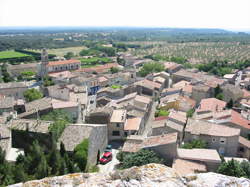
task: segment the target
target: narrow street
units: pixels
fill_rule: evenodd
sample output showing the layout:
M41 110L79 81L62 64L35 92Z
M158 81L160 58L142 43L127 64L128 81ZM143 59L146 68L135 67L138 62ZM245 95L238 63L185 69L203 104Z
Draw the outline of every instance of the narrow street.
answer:
M113 156L112 161L111 161L108 163L104 165L100 164L98 166L100 170L99 171L99 172L104 173L108 173L114 170L116 165L120 163L119 162L116 158L116 156L119 151L118 149L112 149L112 154Z
M143 134L144 137L150 136L150 135L152 132L152 123L154 120L154 116L156 109L156 105L157 107L158 102L154 102L152 105L152 107L151 111L149 115L149 117L145 125L145 128Z

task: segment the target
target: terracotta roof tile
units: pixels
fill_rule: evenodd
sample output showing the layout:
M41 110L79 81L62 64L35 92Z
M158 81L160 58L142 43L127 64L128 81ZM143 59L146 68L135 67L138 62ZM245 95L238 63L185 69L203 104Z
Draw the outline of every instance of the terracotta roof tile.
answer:
M138 131L140 127L141 121L142 119L138 117L134 117L136 118L131 118L127 119L125 125L124 124L124 128L125 132L127 130L133 130Z

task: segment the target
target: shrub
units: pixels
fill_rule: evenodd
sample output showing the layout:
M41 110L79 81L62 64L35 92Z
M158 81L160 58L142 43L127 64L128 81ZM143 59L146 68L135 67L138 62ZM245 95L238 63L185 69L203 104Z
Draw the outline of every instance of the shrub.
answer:
M122 167L123 169L128 168L135 166L140 166L145 165L151 163L162 163L163 161L163 160L159 158L155 152L150 150L144 149L141 150L135 153L130 153L126 154L126 156L122 159L124 159L123 162Z
M191 142L187 143L183 144L185 145L180 146L185 149L201 148L207 148L207 143L205 141L201 140L192 140Z
M33 89L29 89L24 92L24 95L25 99L29 102L39 99L43 97L43 95L39 90L32 88Z
M242 168L239 162L233 159L227 162L222 162L219 167L217 171L217 172L225 175L237 177L241 177L246 176L246 174Z
M142 68L141 68L139 72L140 76L144 77L149 74L151 73L164 71L165 68L164 65L158 62L152 62L150 63L144 64Z
M88 154L88 146L89 144L88 139L84 139L81 143L76 146L74 150L74 159L78 166L81 170L81 171L85 171L86 169Z

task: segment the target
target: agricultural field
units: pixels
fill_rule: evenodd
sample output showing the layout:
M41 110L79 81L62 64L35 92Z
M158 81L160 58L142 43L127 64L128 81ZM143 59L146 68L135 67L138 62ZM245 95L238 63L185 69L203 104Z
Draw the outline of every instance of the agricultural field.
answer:
M18 52L12 51L1 51L0 54L0 59L7 59L12 58L27 57L31 55L29 55Z
M57 56L62 57L68 52L73 52L74 54L74 55L78 56L80 51L84 49L86 49L86 47L82 46L78 46L80 47L69 47L63 48L51 49L47 49L48 53L51 54L55 54ZM36 52L41 52L41 50L32 50Z
M154 54L158 54L162 56L168 56L183 57L187 59L191 64L206 63L211 62L215 60L227 60L230 62L234 62L243 60L250 59L250 44L245 44L238 42L193 42L179 43L157 42L150 41L148 42L129 42L127 43L139 44L143 46L138 49L132 49L131 52L134 55L141 57L148 55Z
M91 58L81 58L80 60L81 62L81 66L84 67L92 67L97 65L104 64L112 62L113 61L109 58L105 57L93 57Z

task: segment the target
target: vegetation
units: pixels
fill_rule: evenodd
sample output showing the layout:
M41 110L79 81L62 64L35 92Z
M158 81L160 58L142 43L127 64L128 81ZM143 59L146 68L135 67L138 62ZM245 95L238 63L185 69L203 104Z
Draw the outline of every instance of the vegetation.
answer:
M39 99L43 97L43 94L38 90L34 88L30 89L29 89L24 92L24 96L27 101L29 102Z
M1 172L0 178L1 178L0 182L0 186L6 186L10 184L28 181L29 180L33 180L51 176L63 175L69 173L80 172L80 171L84 172L87 168L83 167L80 169L78 166L79 162L82 164L87 162L86 153L88 149L88 140L86 139L80 144L76 148L77 152L74 152L72 156L67 153L63 144L61 143L60 147L60 151L58 151L55 140L53 139L52 148L46 152L43 148L38 142L39 141L34 141L27 151L25 152L25 156L19 155L16 162L12 163L5 161L5 155L0 146L0 174ZM95 167L90 168L93 172L99 169Z
M187 111L186 116L187 118L191 118L193 115L195 111L194 109L191 109Z
M156 54L152 55L146 55L145 58L147 58L151 59L155 61L168 61L175 62L181 64L183 64L187 62L187 61L188 60L183 57L179 57L171 56L173 57L167 56L163 56L159 54Z
M231 108L233 107L234 103L232 99L230 99L226 106L226 108L232 109Z
M120 85L112 85L111 88L116 89L121 89L123 87Z
M185 149L202 148L205 148L203 149L207 148L207 143L205 141L201 140L192 140L191 142L187 143L183 144L185 145L180 146Z
M68 52L64 55L64 59L65 58L68 60L74 57L74 53L72 52Z
M110 58L104 57L94 57L90 58L84 58L80 59L81 61L82 66L89 66L93 65L102 64L110 63L112 60Z
M215 89L214 87L214 97L220 100L223 100L224 98L223 91L220 87L220 85L217 85Z
M102 53L100 51L93 49L83 49L85 50L81 50L79 54L81 56L98 56Z
M201 71L207 72L209 73L220 76L225 76L223 75L232 73L232 70L235 69L243 69L249 66L250 66L250 60L246 60L233 63L229 63L229 62L225 60L223 61L218 61L216 60L210 63L204 64L200 64L196 67Z
M12 51L1 51L0 54L0 60L4 59L17 58L21 57L25 57L29 56L29 55L18 52Z
M31 71L25 71L21 72L21 74L17 77L19 81L20 80L30 80L35 79L35 74L36 76L35 72Z
M78 166L82 171L85 171L87 165L88 151L88 143L89 145L88 139L84 139L81 143L76 146L74 150L74 159Z
M139 72L140 76L144 77L149 74L152 73L164 71L165 68L164 65L158 62L152 62L144 64L142 68L141 68Z
M50 112L49 113L42 116L41 117L42 120L51 121L53 121L54 122L50 125L49 130L52 134L54 136L55 140L58 140L66 127L68 124L73 123L73 120L70 114L65 112L62 110L52 110L54 111Z
M2 79L5 83L14 81L13 77L11 76L10 75L7 70L7 66L6 63L5 63L1 65L2 77Z
M157 111L156 109L155 116L155 117L166 116L168 116L170 112L168 110L162 109L158 109Z
M54 82L52 80L52 78L51 78L47 76L46 76L43 81L43 86L46 87L54 85Z
M240 163L237 161L233 159L231 160L225 163L225 161L221 163L217 171L219 173L226 175L237 177L243 177L250 178L250 162L248 161L243 161Z
M117 73L119 72L119 68L113 67L112 68L111 66L110 71L112 74Z
M163 160L159 158L155 152L150 150L145 149L141 149L140 151L133 153L119 152L117 155L117 159L122 163L121 168L124 169L129 168L135 166L140 166L145 165L151 163L163 163Z

